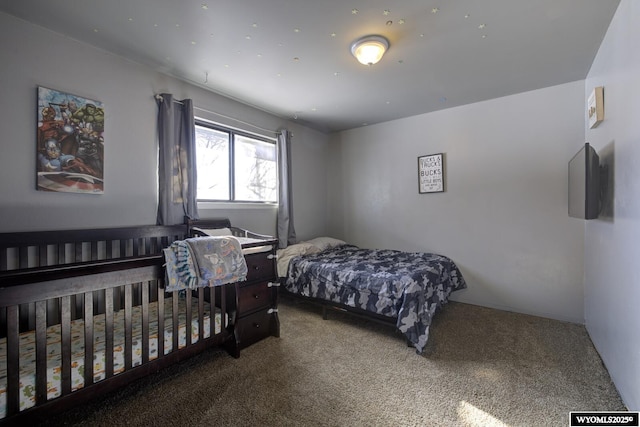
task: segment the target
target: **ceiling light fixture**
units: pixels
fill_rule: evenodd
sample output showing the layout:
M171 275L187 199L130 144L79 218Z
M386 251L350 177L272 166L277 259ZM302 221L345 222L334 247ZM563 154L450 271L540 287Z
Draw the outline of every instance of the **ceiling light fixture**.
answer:
M378 35L370 35L356 40L351 46L351 52L359 62L365 65L373 65L380 61L381 58L389 47L389 43L387 39Z

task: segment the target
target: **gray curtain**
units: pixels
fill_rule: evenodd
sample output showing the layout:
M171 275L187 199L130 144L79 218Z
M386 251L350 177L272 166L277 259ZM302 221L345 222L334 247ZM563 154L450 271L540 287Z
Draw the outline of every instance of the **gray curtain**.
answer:
M294 225L292 190L291 167L291 133L285 129L278 131L277 138L278 161L279 187L277 224L277 235L280 248L285 248L290 244L296 243L296 235Z
M193 108L192 100L188 99L176 101L171 94L162 94L156 97L158 106L159 168L159 184L157 224L164 225L183 224L185 215L197 220L198 216L196 200L197 178L195 156L195 134Z

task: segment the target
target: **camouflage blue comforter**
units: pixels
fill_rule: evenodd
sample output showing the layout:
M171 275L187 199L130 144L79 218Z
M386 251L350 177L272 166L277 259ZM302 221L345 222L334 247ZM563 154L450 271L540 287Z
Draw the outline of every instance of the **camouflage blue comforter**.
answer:
M427 253L407 252L385 249L364 249L351 245L344 245L315 254L299 256L291 259L284 287L291 292L343 304L397 319L396 326L414 346L418 353L422 353L427 342L432 318L439 307L446 303L451 292L467 287L460 271L452 260L442 255Z

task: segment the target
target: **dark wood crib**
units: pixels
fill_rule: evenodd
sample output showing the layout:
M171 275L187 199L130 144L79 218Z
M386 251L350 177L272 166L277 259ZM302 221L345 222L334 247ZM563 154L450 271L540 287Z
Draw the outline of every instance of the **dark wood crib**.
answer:
M229 293L234 293L234 284L192 291L165 292L162 250L174 241L188 237L187 225L176 225L34 232L0 233L0 424L22 424L40 421L48 415L80 404L213 346L225 346L234 357L239 354L230 324L231 312Z

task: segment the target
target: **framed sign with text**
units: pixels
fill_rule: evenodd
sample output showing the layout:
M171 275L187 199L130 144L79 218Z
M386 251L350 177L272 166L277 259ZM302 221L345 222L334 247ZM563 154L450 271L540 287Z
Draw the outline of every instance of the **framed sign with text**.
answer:
M440 192L444 192L444 169L443 156L442 152L437 154L427 155L418 157L418 169L419 191L420 194L427 193Z

